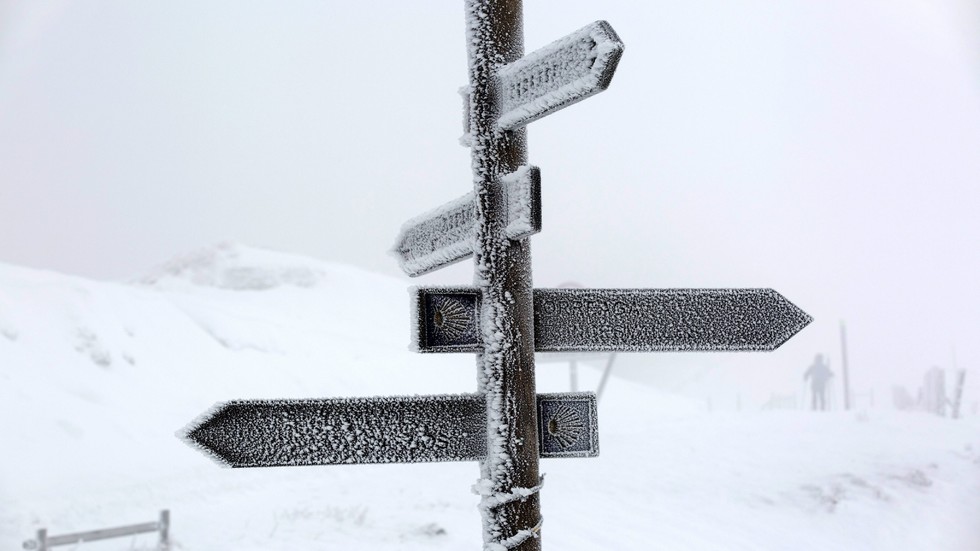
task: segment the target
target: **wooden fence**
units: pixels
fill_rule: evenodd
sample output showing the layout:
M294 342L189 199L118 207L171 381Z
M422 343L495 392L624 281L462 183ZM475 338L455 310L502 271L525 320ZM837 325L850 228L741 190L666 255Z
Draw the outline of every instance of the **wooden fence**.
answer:
M54 546L74 544L151 532L160 532L159 547L164 550L169 549L170 542L169 537L170 519L169 510L162 510L158 521L104 529L53 536L47 536L47 529L39 529L35 539L25 541L23 545L24 549L39 551L47 551Z

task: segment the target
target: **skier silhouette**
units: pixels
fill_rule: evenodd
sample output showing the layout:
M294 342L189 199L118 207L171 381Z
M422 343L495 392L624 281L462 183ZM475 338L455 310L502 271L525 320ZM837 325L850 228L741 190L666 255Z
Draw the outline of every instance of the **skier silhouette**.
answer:
M812 398L812 410L827 410L825 390L827 382L833 377L833 373L824 362L822 354L818 353L815 357L813 364L808 368L804 374L804 380L809 379L811 384Z

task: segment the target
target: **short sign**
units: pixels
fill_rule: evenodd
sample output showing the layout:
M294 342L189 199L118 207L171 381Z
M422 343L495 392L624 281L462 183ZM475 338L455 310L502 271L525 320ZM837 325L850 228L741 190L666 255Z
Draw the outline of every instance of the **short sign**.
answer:
M610 25L604 21L597 21L524 57L501 68L498 74L499 86L500 115L497 123L502 129L513 130L591 96L606 89L609 85L623 51L624 46Z
M535 352L604 351L700 351L773 350L812 321L811 317L772 289L536 289L533 294ZM476 327L479 314L476 288L463 287L415 288L413 323L417 329L413 345L419 352L478 352L482 350L482 341Z
M537 400L538 412L540 453L541 457L598 457L597 401L594 393L573 393L539 394Z
M479 314L480 294L478 289L471 287L439 287L437 288L414 288L410 290L415 296L412 309L414 318L411 324L414 329L413 341L415 349L426 352L478 352L482 350L482 342L479 326Z
M400 463L482 460L486 456L487 409L485 396L476 394L397 397L347 398L305 400L239 400L219 403L184 429L180 437L229 467L258 467L345 464ZM595 395L591 393L562 393L537 395L540 425L544 428L539 436L540 457L595 457L598 453L598 442Z
M414 277L459 261L472 255L476 228L475 202L472 192L434 210L406 222L401 229L392 252L398 259L402 269L406 274ZM506 209L506 236L517 241L539 232L541 227L540 188L540 174L537 167L525 166L501 178L500 182Z

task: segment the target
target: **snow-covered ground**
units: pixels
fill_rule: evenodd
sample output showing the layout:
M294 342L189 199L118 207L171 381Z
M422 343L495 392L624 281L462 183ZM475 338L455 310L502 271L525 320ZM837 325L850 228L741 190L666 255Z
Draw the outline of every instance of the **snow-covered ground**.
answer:
M173 434L216 401L238 398L291 398L471 392L475 387L476 367L470 355L418 355L408 352L408 295L405 283L349 267L234 245L223 245L187 255L132 283L101 282L0 264L0 549L16 549L43 526L51 535L154 520L160 509L170 508L175 547L188 550L361 549L479 549L481 542L477 497L469 491L479 474L476 463L241 469L222 469ZM783 550L789 549L980 550L980 417L971 414L960 420L883 409L817 414L800 411L707 411L704 403L614 377L599 404L601 456L596 459L552 459L541 462L547 477L542 496L544 546L548 549ZM568 390L567 367L546 362L537 369L539 392ZM156 538L152 534L75 546L85 550L151 548ZM599 371L582 365L580 387L595 388Z

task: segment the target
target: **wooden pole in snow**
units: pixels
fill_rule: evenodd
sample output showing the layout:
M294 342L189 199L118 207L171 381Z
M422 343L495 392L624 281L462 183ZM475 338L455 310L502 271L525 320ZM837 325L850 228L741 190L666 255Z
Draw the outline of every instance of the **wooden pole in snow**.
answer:
M159 526L160 535L159 540L159 549L166 550L170 549L170 512L167 508L160 511Z
M957 419L960 417L960 411L963 389L965 380L966 370L964 369L957 372L957 380L954 392L954 398L951 405L952 407L952 418Z
M846 338L846 330L843 320L840 323L841 348L842 364L843 395L843 402L845 411L850 410L850 401L849 378L847 353Z
M597 396L597 401L600 400L611 373L611 370L616 357L616 352L611 352L608 358L596 392Z
M481 496L480 508L484 525L485 549L539 550L541 521L539 497L538 439L535 406L533 303L529 239L511 240L505 236L505 203L499 179L526 163L526 131L522 128L505 131L498 126L499 116L497 74L501 66L523 56L522 3L518 0L466 0L466 34L470 76L469 131L476 202L477 228L474 248L475 284L481 291L480 323L485 348L478 356L479 391L486 394L488 411L487 456L481 463L481 478L476 487Z
M571 392L577 392L577 363L574 359L569 361L570 388Z

